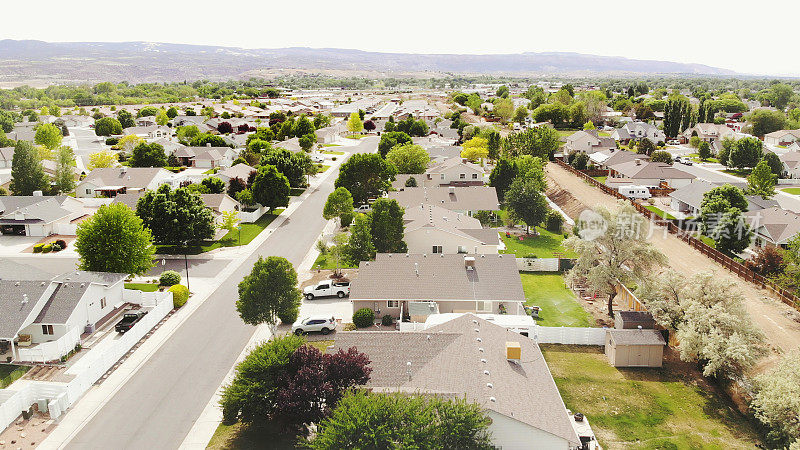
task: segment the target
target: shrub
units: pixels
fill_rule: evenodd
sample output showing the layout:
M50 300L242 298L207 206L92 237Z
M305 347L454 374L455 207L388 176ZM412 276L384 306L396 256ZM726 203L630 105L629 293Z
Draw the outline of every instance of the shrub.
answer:
M375 315L371 309L367 308L362 308L353 313L353 323L359 328L365 328L374 325Z
M105 143L108 145L112 146L117 144L119 141L119 139L117 138L107 138Z
M391 315L387 314L383 316L381 320L381 324L384 326L390 326L394 323L394 319Z
M173 305L176 309L181 307L187 302L189 295L189 291L187 287L179 284L177 284L172 286L167 290L173 294Z
M279 311L277 315L279 319L280 319L282 323L291 325L298 319L299 313L299 308L296 304L286 309Z
M42 249L44 245L43 243L37 243L39 244L35 244L33 248L33 253L38 253L42 252Z
M344 324L343 331L355 331L357 328L355 324L351 323Z
M52 244L46 244L41 248L41 252L44 253L48 253L52 251Z
M67 244L65 240L61 239L59 239L54 242L62 249L63 249L67 248Z
M62 249L57 243L53 243L51 244L52 250L53 252L57 252L62 250Z
M331 159L333 160L331 161L336 161L337 159L336 155L335 157L334 155Z
M561 233L564 220L562 215L558 211L550 210L547 214L545 222L546 224L545 226L547 230L553 233Z
M159 280L159 284L163 286L173 286L179 284L181 280L181 276L175 271L170 270L163 272L160 276Z

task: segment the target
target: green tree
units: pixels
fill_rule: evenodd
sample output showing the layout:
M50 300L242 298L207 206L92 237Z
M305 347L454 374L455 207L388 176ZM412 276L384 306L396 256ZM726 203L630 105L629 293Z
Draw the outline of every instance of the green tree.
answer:
M342 398L330 416L319 423L317 436L307 445L314 450L337 450L343 448L411 448L487 450L493 448L488 428L491 420L480 405L461 399L448 399L436 396L408 395L404 393L373 393L363 390L350 392Z
M535 234L537 225L541 224L544 220L548 211L548 204L538 185L535 180L529 179L522 177L518 177L510 186L504 197L504 201L510 214L515 218L520 220L525 223L527 227L533 227Z
M177 133L178 140L182 143L188 144L192 139L201 134L198 127L195 125L186 125L178 128ZM248 136L248 144L250 140L250 136Z
M783 356L779 362L768 372L759 374L755 378L753 399L750 405L754 412L755 417L768 428L767 438L770 448L785 448L796 449L795 443L800 437L800 354L796 350Z
M711 148L710 150L710 145L705 141L704 141L699 144L698 149L698 155L701 160L701 161L705 161L709 159L712 155Z
M137 112L137 118L153 116L155 116L158 114L159 110L157 107L153 106L146 106L142 108Z
M92 271L122 273L134 275L142 275L148 272L154 265L153 260L154 249L150 231L144 228L142 221L129 207L121 203L114 203L101 206L93 216L79 223L77 229L75 247L80 256L79 265L80 270Z
M461 157L467 159L472 162L476 162L488 157L489 153L488 146L488 139L479 136L475 136L463 143L462 148Z
M157 115L155 119L157 124L163 126L164 126L169 122L169 118L166 112L162 108Z
M332 220L335 216L339 218L341 226L349 226L353 218L354 210L353 198L349 191L343 187L339 187L332 192L328 197L323 209L323 217L327 220Z
M530 155L538 157L545 161L550 160L555 152L562 144L559 138L558 132L552 128L547 126L543 126L519 132L513 132L504 139L502 143L505 153L510 156Z
M494 106L492 112L496 117L500 118L503 123L507 122L511 119L514 114L514 107L512 99L503 98L495 101Z
M762 159L763 153L763 145L762 141L754 137L748 137L737 140L728 157L728 162L730 166L741 169L749 167L753 167Z
M176 107L172 106L167 109L166 114L169 119L172 119L178 116L178 111Z
M54 150L61 144L63 137L60 129L52 124L47 123L38 125L36 129L34 140L35 143L41 145L50 150Z
M285 149L279 148L268 152L261 158L261 165L272 165L289 180L291 187L301 187L306 183L304 169L305 164L311 164L310 158L305 153L293 153Z
M506 157L502 157L498 161L496 165L490 174L490 186L495 187L498 197L502 199L510 186L518 174L518 169L514 160Z
M347 244L346 258L353 264L357 264L361 261L368 261L375 258L376 250L373 240L371 215L365 214L356 214L355 218L351 227L351 233Z
M783 168L783 164L778 155L770 151L764 153L762 160L766 162L769 165L771 172L779 178L780 178L784 171Z
M358 113L352 113L347 123L347 129L353 134L360 133L363 129L363 123Z
M90 162L89 165L89 169L112 167L117 164L118 155L114 152L107 150L103 150L98 152L90 154L89 157Z
M155 143L140 143L135 147L129 160L130 167L163 167L167 165L167 157L163 147L159 144Z
M382 253L405 253L408 247L404 241L404 219L403 221L404 210L395 199L380 198L372 204L371 219L371 229L374 247L377 252Z
M369 198L378 197L389 190L396 173L394 166L376 154L354 154L340 168L339 175L335 182L335 187L344 187L351 193L355 204L365 204Z
M300 137L305 136L310 134L314 134L315 128L313 124L305 115L301 115L298 120L294 123L293 132L294 135Z
M746 211L749 206L744 193L741 189L730 184L726 184L712 189L705 193L701 202L701 218L702 224L701 231L706 235L713 228L719 215L732 207L738 208L741 211Z
M250 187L254 200L263 206L271 208L283 207L288 206L291 187L288 179L272 165L265 165L260 167Z
M502 138L498 130L494 128L489 128L482 132L483 137L487 140L488 158L493 161L497 160L500 156L500 151Z
M55 187L59 193L68 193L74 190L76 185L74 172L75 162L75 157L72 149L68 146L61 146L59 149L56 160L56 169L54 177Z
M768 199L772 197L776 194L775 189L777 182L777 177L772 171L767 161L762 159L756 166L748 177L748 184L747 193L750 195L759 195L764 199Z
M670 164L673 162L672 157L670 153L666 151L654 151L651 156L651 162L658 162Z
M382 134L378 146L378 151L381 157L385 158L390 150L396 146L399 145L412 143L412 139L407 133L396 131L388 131L383 133Z
M496 92L496 96L502 98L507 98L509 95L509 90L508 86L504 85L503 85L498 88Z
M150 230L155 241L164 244L173 244L194 243L204 240L213 238L215 231L214 217L210 210L206 207L199 195L191 192L186 188L179 188L174 190L168 185L162 185L155 191L148 191L137 201L136 214L142 219L143 225Z
M427 151L420 146L415 144L404 144L393 147L386 156L386 160L395 166L397 173L406 174L423 174L427 169L430 157Z
M752 134L758 137L762 137L766 134L783 129L786 124L786 116L780 111L775 111L764 109L757 109L747 117L747 121L752 125Z
M655 150L655 146L653 142L648 138L644 138L639 141L637 147L637 153L646 155L650 156Z
M714 240L716 249L724 253L731 255L737 254L743 251L750 245L753 233L747 225L741 213L740 209L734 207L726 210L719 216L719 219L709 233L709 236Z
M245 276L238 286L239 298L236 302L236 308L244 322L251 325L268 324L273 330L279 318L294 314L295 318L301 302L301 292L297 286L297 274L292 264L286 258L275 256L270 256L266 258L259 256L253 267L251 273Z
M208 193L213 194L220 194L225 192L226 186L224 181L219 178L211 176L205 178L201 181L201 185L206 187L208 189Z
M595 130L596 128L596 127L593 122L589 121L587 121L583 126L583 130Z
M127 110L122 109L117 112L117 119L120 124L122 129L126 128L135 127L135 121L133 115Z
M553 103L551 104L543 104L537 107L532 113L533 120L536 122L551 122L555 126L560 126L564 124L564 122L568 120L570 116L568 107L561 103Z
M793 87L783 83L777 83L770 86L770 104L782 112L785 108L794 94Z
M49 186L49 180L42 167L36 148L29 142L20 140L16 143L12 161L11 178L10 189L13 194L19 196L30 196L36 191L45 191Z

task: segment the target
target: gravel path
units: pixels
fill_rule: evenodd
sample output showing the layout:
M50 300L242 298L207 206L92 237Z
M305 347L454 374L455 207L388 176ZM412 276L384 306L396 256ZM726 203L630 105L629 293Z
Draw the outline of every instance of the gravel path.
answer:
M688 276L703 272L712 271L721 278L732 281L740 289L746 300L746 307L753 320L765 333L768 343L776 353L788 352L800 346L800 312L768 296L767 292L739 278L673 235L669 233L662 227L655 227L650 241L667 256L671 268L680 273ZM554 199L570 216L575 217L589 205L602 205L613 207L617 200L594 187L562 168L552 163L547 165L547 172L549 188L548 195L559 195L565 205ZM770 357L761 363L762 368L768 365L774 358Z

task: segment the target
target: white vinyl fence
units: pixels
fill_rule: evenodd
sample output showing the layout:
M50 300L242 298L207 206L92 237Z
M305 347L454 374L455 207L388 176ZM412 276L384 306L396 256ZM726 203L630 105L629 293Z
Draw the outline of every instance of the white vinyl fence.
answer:
M65 375L75 375L74 379L67 383L20 380L8 388L0 391L0 431L8 427L21 412L28 409L33 403L46 404L51 417L55 419L59 417L73 404L141 339L173 309L172 293L167 292L144 293L142 306L154 306L143 319L127 332L115 339L105 339L83 356L71 367L65 371Z
M567 327L543 327L538 325L531 328L529 333L529 337L538 343L543 344L547 343L573 345L604 345L607 331L607 328Z
M80 333L77 328L73 328L57 340L38 344L30 348L22 347L17 348L19 357L18 361L44 363L60 359L64 355L73 350L80 341Z
M517 267L519 271L556 272L559 270L559 258L516 258Z

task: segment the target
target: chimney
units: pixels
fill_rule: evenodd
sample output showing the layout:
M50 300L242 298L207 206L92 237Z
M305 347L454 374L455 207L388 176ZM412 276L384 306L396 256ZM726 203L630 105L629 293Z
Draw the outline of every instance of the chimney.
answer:
M464 263L466 270L467 270L471 271L475 269L475 260L474 256L465 256L464 259Z
M454 186L450 186L449 189L449 194L451 195L455 195L455 188Z
M32 195L35 196L41 197L43 196L43 192L40 190L35 190L37 191L33 191Z
M418 263L415 262L414 264L414 268L416 276L419 277Z
M519 342L507 341L506 344L506 356L508 361L519 363L521 359L521 347Z
M637 158L636 161L636 165L639 166L641 165L641 159Z
M206 147L211 147L211 143L209 141L207 144L206 142Z

